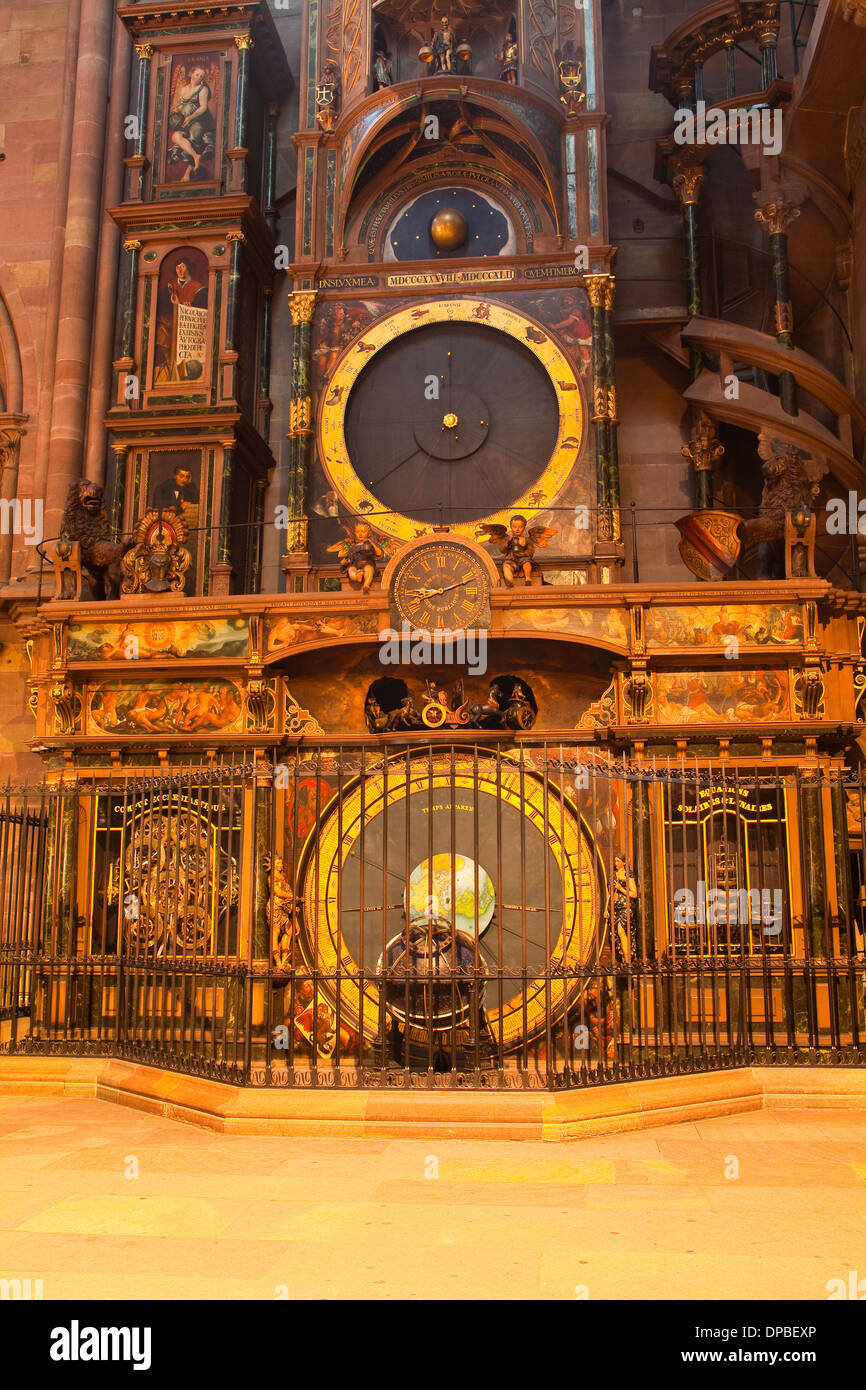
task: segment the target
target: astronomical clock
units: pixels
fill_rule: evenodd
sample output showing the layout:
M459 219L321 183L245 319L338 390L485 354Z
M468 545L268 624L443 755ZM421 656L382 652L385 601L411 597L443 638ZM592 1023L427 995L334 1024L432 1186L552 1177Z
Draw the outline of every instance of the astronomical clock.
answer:
M339 981L340 1009L365 1048L391 1028L423 1053L446 1034L477 1055L534 1046L554 1017L559 1028L583 990L581 972L609 937L603 901L609 868L570 790L528 772L519 753L431 751L425 742L482 730L509 736L578 719L560 658L547 639L585 584L616 582L622 562L611 321L613 290L602 181L605 118L595 62L597 17L590 10L551 6L550 46L538 44L537 7L461 4L447 20L411 0L362 7L357 43L346 5L308 16L310 78L300 106L308 121L297 137L300 171L291 301L294 319L289 534L283 563L290 592L362 596L380 610L394 632L432 639L425 656L402 651L390 666L354 650L321 658L333 681L363 697L367 731L405 739L406 747L317 805L315 823L296 847L301 952L323 980ZM489 666L443 660L438 637L457 631L483 637ZM506 596L530 590L534 605L520 641L507 641ZM595 696L608 682L593 671ZM450 57L440 36L451 26Z

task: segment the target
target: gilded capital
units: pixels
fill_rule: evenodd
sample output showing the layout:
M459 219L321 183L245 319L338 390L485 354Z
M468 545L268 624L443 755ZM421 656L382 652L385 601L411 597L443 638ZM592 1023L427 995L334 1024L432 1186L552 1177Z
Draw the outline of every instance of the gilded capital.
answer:
M705 178L704 169L699 165L685 165L677 168L672 181L673 188L683 206L694 205L698 203L703 182Z
M606 307L607 291L607 282L610 277L605 274L595 274L584 277L583 281L593 310Z
M766 226L770 235L785 234L789 226L800 214L800 208L782 198L757 207L754 218Z
M290 310L293 326L311 322L313 318L317 296L316 291L292 291L288 297Z
M698 472L708 472L712 470L713 462L724 455L725 448L718 439L714 421L702 411L694 427L689 444L683 446L681 452L683 456L690 459Z
M255 46L255 42L252 36L248 35L235 35L234 41L239 51L247 51L251 49Z
M152 58L154 50L152 45L148 43L135 44L135 50L137 57L141 60L148 61Z
M142 245L141 241L133 238L131 238L124 241L123 245L123 249L128 252L136 252L141 250Z

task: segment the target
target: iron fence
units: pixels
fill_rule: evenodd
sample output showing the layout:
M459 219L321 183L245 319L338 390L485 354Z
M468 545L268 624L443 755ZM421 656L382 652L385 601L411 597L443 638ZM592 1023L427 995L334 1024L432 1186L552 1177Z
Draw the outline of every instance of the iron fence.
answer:
M855 1064L864 1062L864 780L858 768L619 760L598 746L492 736L482 741L325 743L137 773L80 772L33 792L8 790L0 808L0 1048L8 1052L113 1055L244 1084L267 1086L567 1087L761 1063Z

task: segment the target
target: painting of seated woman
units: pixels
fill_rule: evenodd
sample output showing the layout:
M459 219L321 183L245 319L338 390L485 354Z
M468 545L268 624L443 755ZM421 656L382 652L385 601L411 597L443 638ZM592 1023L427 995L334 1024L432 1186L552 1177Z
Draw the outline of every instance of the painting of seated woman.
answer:
M175 56L172 65L166 151L165 180L170 183L183 183L212 180L215 176L217 123L216 118L217 87L219 72L219 54L210 54L199 57Z

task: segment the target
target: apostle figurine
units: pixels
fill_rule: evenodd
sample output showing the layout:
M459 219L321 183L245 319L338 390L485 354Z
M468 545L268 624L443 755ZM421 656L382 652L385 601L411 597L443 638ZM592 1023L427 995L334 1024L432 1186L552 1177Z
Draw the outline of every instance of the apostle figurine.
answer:
M351 532L345 527L347 539L336 543L328 547L328 551L338 553L340 557L340 568L345 578L355 587L360 585L364 594L369 592L376 574L377 560L384 556L383 548L372 537L372 529L368 522L356 522Z
M545 546L556 532L556 528L535 527L529 528L525 517L519 514L511 517L508 530L501 524L487 524L478 528L475 534L491 543L497 543L503 557L502 566L503 581L507 587L513 587L516 575L521 574L527 586L531 583L535 569L534 558L536 549Z
M517 41L513 32L509 31L505 39L502 50L497 56L502 65L501 80L513 85L517 85L517 79L519 55Z
M390 54L382 50L377 49L374 55L373 71L377 90L392 85L392 63Z
M455 37L448 16L442 16L440 28L433 37L432 46L434 62L434 72L453 72L453 58L455 43Z

